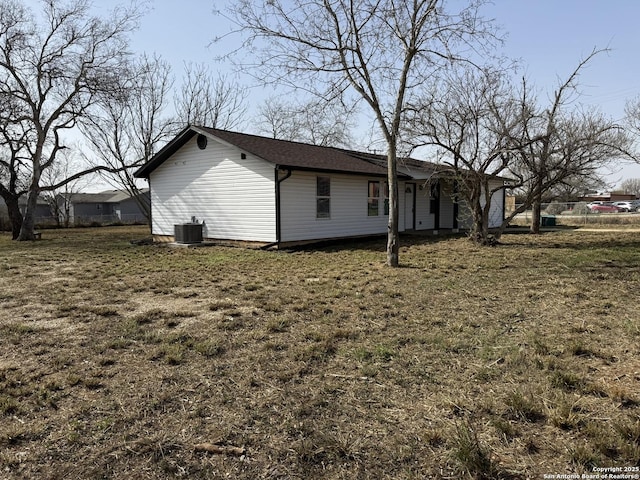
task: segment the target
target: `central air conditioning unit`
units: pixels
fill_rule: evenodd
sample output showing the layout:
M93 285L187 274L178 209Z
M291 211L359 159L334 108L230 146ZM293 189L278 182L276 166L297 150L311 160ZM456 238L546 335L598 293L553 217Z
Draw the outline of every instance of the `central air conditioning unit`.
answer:
M197 244L203 242L203 229L201 223L187 223L183 224L178 224L174 225L174 230L175 242L179 244Z

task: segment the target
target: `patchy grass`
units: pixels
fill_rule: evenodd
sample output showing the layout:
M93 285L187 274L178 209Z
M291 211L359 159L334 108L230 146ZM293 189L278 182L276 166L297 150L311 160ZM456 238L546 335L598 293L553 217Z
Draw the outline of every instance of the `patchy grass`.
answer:
M245 478L391 479L430 478L541 478L546 473L591 472L594 466L632 466L640 462L640 234L632 231L557 231L538 236L506 234L497 248L478 248L463 238L407 238L403 243L400 269L385 268L384 241L370 241L287 252L269 252L221 247L190 249L130 245L129 240L147 236L143 227L48 231L41 242L16 243L0 235L0 330L5 346L0 352L0 462L3 478ZM204 453L193 448L199 443L245 448L245 456Z

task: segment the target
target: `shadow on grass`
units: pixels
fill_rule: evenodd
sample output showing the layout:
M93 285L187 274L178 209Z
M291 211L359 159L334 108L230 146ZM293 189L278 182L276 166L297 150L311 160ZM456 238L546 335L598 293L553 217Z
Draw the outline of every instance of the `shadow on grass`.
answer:
M291 253L300 252L311 252L322 251L328 253L335 253L360 250L372 252L386 253L386 234L384 235L372 236L364 238L355 238L326 240L298 246L294 246L283 249L282 251ZM447 241L454 238L462 238L466 237L466 233L446 234L435 235L431 233L419 234L421 233L400 233L400 248L421 245L435 244Z
M527 231L523 231L519 229L513 231L509 230L503 234L503 238L512 236L517 238L520 236L532 239L540 238L545 240L544 242L528 241L512 241L507 244L501 243L502 246L513 247L521 247L546 249L549 248L563 248L577 250L609 249L616 248L633 249L640 248L640 233L630 232L623 230L616 231L604 230L601 232L595 231L581 232L579 227L553 227L555 228L546 229L537 234L531 234ZM573 232L577 237L565 236L552 238L556 233Z
M509 242L499 241L497 244L486 248L532 248L536 249L561 248L580 250L605 249L609 248L640 249L640 233L620 231L584 232L584 236L580 231L581 227L575 226L557 226L542 228L539 234L531 234L528 227L509 227L503 234L501 239L509 239ZM305 252L315 252L336 253L354 251L361 251L386 254L386 234L368 237L326 240L298 246L287 247L281 251L288 253ZM468 238L467 232L433 234L431 231L400 233L400 248L416 246L435 245L455 239ZM559 233L573 233L580 237L558 236Z

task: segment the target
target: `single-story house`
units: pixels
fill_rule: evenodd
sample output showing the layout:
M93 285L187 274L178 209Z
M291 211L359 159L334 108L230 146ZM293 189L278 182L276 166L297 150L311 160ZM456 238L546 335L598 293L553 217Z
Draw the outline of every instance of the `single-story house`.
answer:
M119 221L130 223L147 221L145 215L140 206L139 201L128 192L123 190L109 190L97 193L80 193L60 194L57 201L62 215L68 215L69 224L78 224L94 222ZM140 201L149 203L149 194L148 189L142 189L140 193Z
M101 223L119 221L127 223L146 222L146 215L140 206L139 201L145 202L148 210L149 200L149 189L140 189L139 200L123 190L110 190L98 193L81 193L57 194L55 198L57 205L52 204L52 199L44 196L38 197L34 218L37 225L55 225L62 224L77 225L85 223L97 222ZM7 230L9 226L7 207L3 199L0 199L0 230ZM19 205L21 212L25 213L28 196L24 195L19 198Z
M157 241L174 241L174 225L201 222L204 239L256 242L278 246L332 239L386 234L388 222L387 173L385 156L306 144L210 128L191 126L183 130L148 162L136 172L135 176L149 180L153 237ZM438 164L404 158L399 164L399 231L459 229L469 226L469 218L462 204L455 200L455 182L444 174L438 174ZM494 195L491 207L492 226L498 226L504 217L504 193Z
M36 208L34 216L36 224L39 226L46 225L57 225L53 207L47 198L39 196L37 200ZM0 198L0 231L11 231L11 223L9 219L8 208L3 198ZM22 195L17 202L21 213L24 215L27 204L27 195Z
M41 224L51 224L55 223L55 217L54 210L49 199L43 196L38 196L34 216L36 223ZM27 195L25 194L19 198L18 202L21 213L24 215L27 207Z

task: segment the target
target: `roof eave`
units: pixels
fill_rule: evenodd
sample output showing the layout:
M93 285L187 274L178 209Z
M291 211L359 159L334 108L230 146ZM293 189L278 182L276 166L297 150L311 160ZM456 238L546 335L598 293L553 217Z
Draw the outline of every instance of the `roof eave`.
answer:
M363 176L378 177L387 177L387 172L369 172L361 171L345 170L326 168L308 167L294 166L283 164L277 164L275 168L280 169L295 171L297 171L328 173ZM407 175L399 173L398 177L404 180L412 178Z

